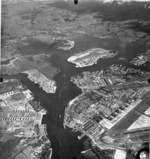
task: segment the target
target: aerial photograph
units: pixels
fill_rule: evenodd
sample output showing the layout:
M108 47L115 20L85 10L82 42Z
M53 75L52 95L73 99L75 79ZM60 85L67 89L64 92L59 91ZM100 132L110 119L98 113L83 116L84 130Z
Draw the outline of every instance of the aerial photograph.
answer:
M150 0L1 0L1 42L0 65L0 159L150 159L149 147L150 147Z

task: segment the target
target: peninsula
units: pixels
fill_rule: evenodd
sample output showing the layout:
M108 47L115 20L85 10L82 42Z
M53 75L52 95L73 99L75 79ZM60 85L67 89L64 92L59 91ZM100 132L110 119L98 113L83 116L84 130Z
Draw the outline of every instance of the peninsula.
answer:
M124 144L126 143L133 150L135 142L141 142L149 140L149 131L144 131L146 127L149 128L150 124L150 120L145 114L149 107L150 85L148 81L148 77L150 77L150 72L144 72L140 70L136 70L132 68L128 68L122 65L113 65L109 68L98 72L85 72L72 78L72 82L82 89L82 93L74 99L70 101L66 109L65 108L64 126L71 128L75 131L81 132L82 134L79 138L80 140L83 136L87 136L91 140L92 144L102 149L116 149L118 148L125 149ZM138 138L134 138L135 135L130 134L130 131L134 131ZM138 128L143 130L141 134L138 130ZM143 121L144 125L141 125L141 121ZM128 135L130 135L128 139Z
M49 159L52 154L52 149L50 148L51 144L48 138L47 137L46 125L42 123L43 114L44 115L46 114L46 110L42 108L42 107L39 102L38 102L34 100L34 96L32 92L18 80L14 79L10 80L4 80L4 82L0 84L0 148L1 146L0 153L0 158L3 159L39 159L44 155L45 159ZM5 152L3 153L2 151L4 148Z
M56 84L54 80L49 79L44 75L37 70L36 69L32 69L30 70L22 72L28 74L28 77L32 82L37 83L38 83L41 88L47 93L55 93L57 86L56 88Z

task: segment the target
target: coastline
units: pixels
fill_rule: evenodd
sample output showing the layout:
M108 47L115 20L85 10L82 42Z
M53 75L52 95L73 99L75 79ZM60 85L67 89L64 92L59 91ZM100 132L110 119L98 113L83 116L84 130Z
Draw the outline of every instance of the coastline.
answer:
M47 137L48 133L47 135L46 125L42 123L43 117L46 113L46 110L42 107L41 106L39 102L34 101L34 94L25 86L18 80L16 79L5 79L3 83L1 85L0 83L1 90L0 94L1 104L1 124L0 130L4 131L1 131L0 144L4 142L7 147L7 142L12 142L12 139L16 140L17 144L11 149L9 150L9 154L4 154L7 159L10 155L16 159L23 157L26 159L32 159L36 156L37 159L40 159L41 155L48 149L50 150L50 153L47 159L49 159L52 155L51 143L49 139ZM0 158L4 158L2 152L0 156Z
M117 53L113 53L112 51L101 48L94 48L87 50L83 52L78 53L68 58L67 61L71 63L75 64L75 66L76 68L83 67L91 66L95 64L97 64L98 60L101 59L111 58L117 55Z
M74 131L77 131L83 134L79 138L85 135L98 147L103 149L116 148L120 148L119 142L118 144L114 139L123 137L123 132L127 131L127 128L137 121L136 127L140 127L136 118L132 110L136 110L142 102L146 104L146 100L144 101L143 97L149 92L150 88L149 84L147 83L148 77L150 73L135 69L123 66L124 65L112 65L106 70L101 73L103 74L99 79L99 87L91 89L85 88L85 91L83 91L82 87L85 86L84 80L86 81L87 79L93 81L93 76L89 76L90 72L87 72L84 74L86 78L82 76L77 75L77 82L73 84L75 84L82 90L82 94L81 94L70 101L65 110L64 125L69 128L70 128ZM134 116L134 120L127 124L129 121L124 123L130 117ZM122 97L129 89L129 94L122 101ZM127 127L121 127L121 122L123 122ZM93 83L93 85L98 82L96 79ZM147 104L145 109L147 109Z
M53 80L49 79L37 70L36 69L32 69L30 70L22 72L26 74L27 74L29 79L36 84L39 84L39 87L43 89L46 93L53 93L53 95L56 91L57 85L56 87L56 82Z
M53 66L48 60L50 59L51 55L47 54L28 55L22 55L16 54L16 55L6 59L5 61L11 59L8 64L2 64L1 68L2 74L6 74L10 75L17 74L22 72L27 71L34 68L41 72L48 78L52 79L55 75L59 73L59 69Z

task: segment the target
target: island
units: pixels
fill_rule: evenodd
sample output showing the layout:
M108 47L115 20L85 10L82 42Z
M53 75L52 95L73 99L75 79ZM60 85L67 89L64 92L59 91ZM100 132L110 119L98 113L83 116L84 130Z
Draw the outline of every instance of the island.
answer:
M97 64L98 59L103 58L109 58L113 57L117 55L117 53L114 53L114 51L102 49L103 48L94 48L87 50L84 52L78 53L70 57L69 57L67 61L72 63L76 64L76 67L85 67L90 66L94 64Z
M0 148L0 158L3 159L39 159L44 155L46 157L43 159L50 159L50 158L52 154L51 143L49 139L47 137L46 125L42 123L43 114L44 115L46 114L46 110L42 108L42 107L39 102L35 101L34 98L34 94L24 85L18 80L16 79L10 79L8 80L4 79L3 83L0 83ZM2 152L5 151L4 153Z
M28 74L28 78L33 82L37 84L39 84L40 88L41 88L47 93L55 93L56 91L57 85L56 87L56 82L53 80L49 79L37 70L36 69L32 69L30 70L22 72Z
M72 82L82 89L82 94L81 94L69 102L65 110L64 127L68 127L83 134L77 137L81 140L85 135L89 138L93 147L97 146L100 150L107 149L114 149L112 150L121 149L125 150L130 149L134 149L135 140L140 143L144 141L149 141L149 131L146 131L145 128L150 126L150 119L145 115L149 108L150 96L150 85L148 77L150 77L150 73L135 69L126 67L122 65L116 65L114 64L107 69L96 72L84 72L79 75L72 77ZM141 120L145 124L141 125ZM139 138L134 138L136 134Z
M62 50L69 50L73 48L75 43L74 41L66 39L67 38L53 38L55 39L54 43L51 44L55 46L55 43L57 47L55 48Z

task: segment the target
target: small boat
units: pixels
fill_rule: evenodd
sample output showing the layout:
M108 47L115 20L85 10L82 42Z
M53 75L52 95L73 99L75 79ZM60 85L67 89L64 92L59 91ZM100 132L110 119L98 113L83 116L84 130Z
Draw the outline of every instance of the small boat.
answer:
M59 139L60 148L61 147L61 143Z

